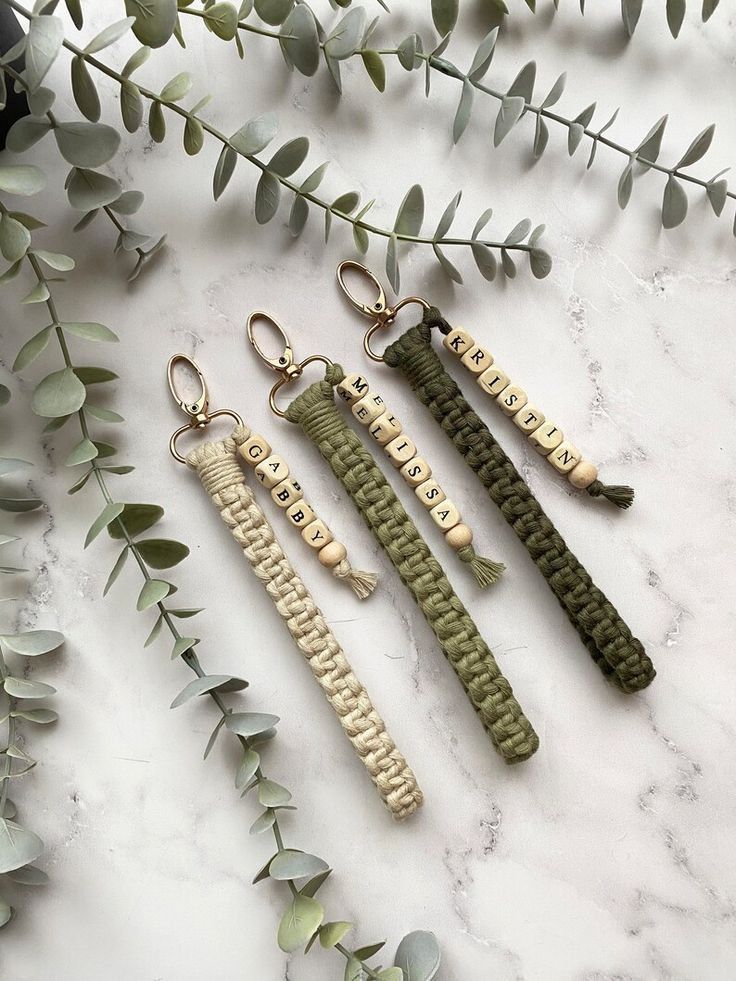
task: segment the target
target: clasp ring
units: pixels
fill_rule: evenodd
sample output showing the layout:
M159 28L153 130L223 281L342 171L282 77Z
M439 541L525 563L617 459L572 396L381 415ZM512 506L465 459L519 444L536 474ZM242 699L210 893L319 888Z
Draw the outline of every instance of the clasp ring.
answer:
M269 394L269 405L274 414L281 418L285 418L287 414L276 405L276 397L280 389L290 382L301 376L305 367L312 363L318 362L323 363L327 369L332 366L332 361L326 357L321 355L313 355L308 357L301 362L292 365L292 371L283 375L273 386Z
M177 451L177 441L185 433L193 429L202 430L215 418L226 416L232 418L238 425L243 426L243 420L237 413L229 409L220 409L209 412L209 396L207 386L201 370L195 361L187 355L179 353L172 356L169 360L167 367L167 375L169 387L174 399L180 407L189 417L189 421L174 432L169 441L169 448L173 457L180 463L186 463L186 458ZM175 366L181 362L195 373L201 386L201 393L194 402L187 402L178 392L174 377Z

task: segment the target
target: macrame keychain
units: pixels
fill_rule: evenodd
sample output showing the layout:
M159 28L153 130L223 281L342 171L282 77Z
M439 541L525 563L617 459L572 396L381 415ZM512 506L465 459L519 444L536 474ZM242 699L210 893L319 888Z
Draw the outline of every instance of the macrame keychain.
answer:
M248 320L248 336L258 354L267 365L281 375L269 394L269 405L276 415L298 424L316 446L346 490L376 538L383 547L425 616L495 746L508 763L518 762L529 758L538 747L538 738L515 698L509 683L501 673L495 659L426 543L400 503L379 467L353 430L347 426L336 402L335 388L345 377L341 367L316 354L297 364L285 332L270 316L259 312ZM301 376L306 365L321 362L325 368L324 380L311 385L283 412L276 403L276 395L283 386ZM280 334L284 344L283 354L274 358L266 356L256 342L252 326L256 319L264 320Z
M648 686L655 676L655 670L640 641L635 638L612 604L592 581L587 571L570 551L561 536L486 425L472 409L432 348L431 332L434 327L447 337L453 330L436 309L417 296L406 297L390 308L380 283L372 273L360 264L351 260L338 266L338 281L353 306L374 321L364 337L364 351L373 360L400 369L419 399L427 408L479 479L544 576L601 671L624 692L636 692ZM372 350L371 340L376 331L390 325L404 306L418 304L425 314L419 325L408 330L379 356ZM367 277L378 290L378 296L371 305L356 299L345 284L344 271L351 269Z
M353 747L366 768L384 803L395 819L404 820L422 804L423 796L413 773L387 731L366 690L354 673L345 655L306 587L291 565L245 479L237 456L252 438L252 433L236 413L228 409L209 410L207 389L201 372L195 362L185 355L177 355L169 361L168 376L173 398L189 417L189 421L172 435L169 446L176 461L188 464L196 473L271 599L336 714ZM224 416L233 419L236 425L230 437L201 444L184 458L177 449L178 438L194 429L203 430L213 419ZM179 396L172 372L178 362L183 362L196 374L201 384L201 394L195 402L188 402Z

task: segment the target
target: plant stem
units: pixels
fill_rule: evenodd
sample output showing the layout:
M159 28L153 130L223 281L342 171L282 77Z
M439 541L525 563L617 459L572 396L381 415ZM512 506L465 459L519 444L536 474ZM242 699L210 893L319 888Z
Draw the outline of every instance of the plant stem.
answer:
M12 696L8 695L7 746L4 753L3 770L0 779L2 782L2 787L0 791L0 818L4 815L5 807L7 801L10 776L12 769L12 758L7 751L14 743L15 737L15 719L12 715L16 702ZM8 673L7 667L1 649L0 651L0 677L4 680Z

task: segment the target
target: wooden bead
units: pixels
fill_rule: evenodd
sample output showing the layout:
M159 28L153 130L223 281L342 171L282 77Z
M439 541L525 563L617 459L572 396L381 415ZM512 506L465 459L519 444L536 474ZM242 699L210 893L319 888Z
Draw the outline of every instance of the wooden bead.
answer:
M492 395L496 396L508 385L510 380L508 375L496 365L494 365L486 370L476 379L477 383L483 390Z
M446 496L444 492L436 480L430 478L418 485L415 489L415 493L421 502L429 509L445 500Z
M460 515L458 509L451 500L446 499L430 509L430 514L437 525L445 532L453 528L460 523Z
M271 448L267 441L260 435L253 433L239 448L239 453L248 464L254 467L271 453Z
M513 421L518 428L524 433L528 435L540 427L545 421L545 416L534 407L527 403L517 414L513 416Z
M288 478L272 488L271 493L272 498L277 505L284 509L302 499L303 495L301 486L294 478Z
M456 551L458 551L472 544L473 538L472 530L468 526L463 523L459 523L447 531L445 535L445 539L449 546Z
M385 444L384 450L394 466L398 468L413 458L417 452L416 446L412 440L402 434Z
M477 345L473 345L461 358L461 363L474 375L480 375L493 364L493 358L489 351Z
M564 438L564 434L554 424L547 420L543 425L529 435L528 439L537 452L542 455L546 456L562 442Z
M524 390L516 385L510 384L498 395L496 400L499 406L504 413L509 416L513 415L527 403L527 396Z
M356 419L364 425L368 425L386 411L386 407L381 396L370 393L368 395L360 399L353 404L351 410Z
M472 337L468 332L461 328L455 328L443 338L443 343L446 348L456 356L461 357L469 349L474 346L474 341Z
M557 471L564 474L570 472L581 460L581 454L573 444L565 440L547 456L548 460Z
M255 466L255 474L263 485L268 488L272 488L277 484L286 479L289 475L289 470L288 466L283 458L276 454L272 454Z
M303 528L301 533L304 540L311 548L320 549L331 542L333 538L332 534L324 522L321 519L317 518Z
M322 547L318 554L318 558L321 564L329 568L333 568L347 557L347 551L344 545L336 539Z
M337 385L336 389L339 396L350 405L369 394L369 386L366 378L359 373L355 372L348 375Z
M431 467L423 458L416 456L400 468L400 472L404 479L411 487L415 487L428 479L432 473Z
M568 473L568 478L571 484L579 489L585 489L597 479L598 475L598 470L595 465L586 460L582 460Z
M291 504L286 510L286 516L290 523L296 527L303 527L311 522L315 519L316 515L314 511L306 501L302 500Z
M392 413L386 411L375 420L368 428L368 432L379 445L384 446L402 432L402 427L400 423Z

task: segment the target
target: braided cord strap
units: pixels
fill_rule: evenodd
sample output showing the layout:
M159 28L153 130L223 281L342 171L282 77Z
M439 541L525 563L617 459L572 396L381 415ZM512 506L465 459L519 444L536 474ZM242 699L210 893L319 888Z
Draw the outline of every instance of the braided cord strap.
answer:
M460 389L448 373L432 347L430 325L442 321L436 308L429 308L422 324L408 330L383 353L387 364L402 371L420 400L427 408L479 479L544 576L601 671L624 692L631 693L647 688L656 672L640 641L635 638L612 604L592 581L589 574L572 553L530 489L484 423L464 398Z
M236 455L236 446L249 436L248 427L237 427L232 438L201 444L188 455L187 463L195 471L270 597L335 712L343 728L393 817L398 820L406 819L422 804L423 796L412 771L390 737L366 690L354 673L345 655L305 586L284 554L271 526L247 485Z
M501 673L496 661L423 538L397 498L375 461L352 429L347 426L335 403L333 387L345 377L339 364L327 368L325 380L312 385L294 400L286 411L286 418L299 425L317 447L349 494L376 538L385 549L404 583L410 590L440 642L443 652L457 674L493 743L507 762L512 763L528 759L538 747L539 739L516 701L509 683Z

